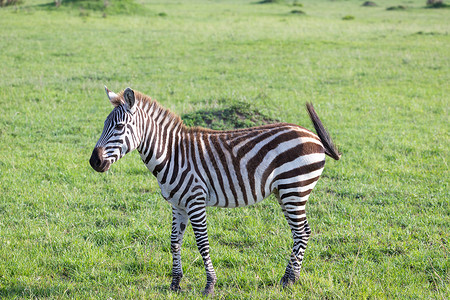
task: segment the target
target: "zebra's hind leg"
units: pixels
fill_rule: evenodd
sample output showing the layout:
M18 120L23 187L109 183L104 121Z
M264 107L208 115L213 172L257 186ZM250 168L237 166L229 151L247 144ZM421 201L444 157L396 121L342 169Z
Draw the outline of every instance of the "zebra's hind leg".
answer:
M283 197L283 194L278 194L277 197L286 219L291 229L293 240L293 247L289 262L286 268L285 273L280 282L284 288L292 284L298 280L302 263L306 248L311 232L306 216L305 207L307 201L308 195L302 197L298 196L292 196L293 193L289 193L289 197Z
M214 269L212 263L209 253L209 244L207 231L206 218L206 211L204 199L203 201L191 202L188 207L188 214L194 233L198 249L203 259L207 279L205 288L202 295L214 295L214 286L217 280L217 277Z
M180 282L183 276L182 266L181 261L181 249L183 237L188 221L188 217L186 212L182 210L172 206L173 220L172 224L171 245L171 249L173 258L172 281L170 289L174 291L181 291Z

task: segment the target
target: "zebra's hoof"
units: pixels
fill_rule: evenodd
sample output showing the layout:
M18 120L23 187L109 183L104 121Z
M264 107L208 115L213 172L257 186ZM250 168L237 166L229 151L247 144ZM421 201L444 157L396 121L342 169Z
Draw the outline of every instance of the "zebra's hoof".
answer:
M175 292L180 292L181 290L181 288L179 284L175 284L173 282L170 286L170 289Z
M281 280L280 283L282 286L282 288L286 288L294 284L296 280L291 278L290 276L284 275Z
M211 287L206 287L203 291L203 293L202 291L203 296L214 296L214 286L209 286Z

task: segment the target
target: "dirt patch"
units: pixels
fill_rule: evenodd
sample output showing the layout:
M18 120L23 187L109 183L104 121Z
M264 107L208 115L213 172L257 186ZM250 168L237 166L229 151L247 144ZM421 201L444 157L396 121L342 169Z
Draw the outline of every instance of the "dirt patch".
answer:
M370 1L367 1L363 3L362 6L369 7L374 7L378 5L374 2Z
M401 5L397 5L399 6L392 6L387 8L386 10L391 11L402 10L406 10L407 8L408 7Z
M303 15L306 13L304 11L300 10L293 10L292 9L291 14Z
M228 130L232 129L245 128L278 122L278 120L270 118L254 108L250 107L250 104L243 102L236 102L227 107L210 109L204 109L185 114L181 116L182 119L187 126L192 127L196 126L208 128L216 130Z
M259 4L283 4L286 2L283 0L263 0L255 3Z
M441 0L428 0L426 4L427 6L425 7L430 8L450 8L450 5L443 3L443 1Z
M145 7L138 3L133 0L110 0L106 1L94 0L55 0L47 3L41 4L36 5L37 8L45 9L53 11L64 11L79 10L82 17L88 17L91 12L98 12L103 13L103 17L106 17L106 15L135 14L141 14L146 12Z

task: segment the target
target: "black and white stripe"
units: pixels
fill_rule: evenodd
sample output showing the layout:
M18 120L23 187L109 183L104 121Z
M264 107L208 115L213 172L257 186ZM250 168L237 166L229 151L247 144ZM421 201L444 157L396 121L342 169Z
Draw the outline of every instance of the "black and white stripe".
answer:
M93 168L101 173L108 170L110 165L132 150L137 149L148 169L156 176L164 198L172 204L173 214L171 245L173 256L173 280L171 286L172 290L179 290L182 273L180 251L184 232L189 219L192 224L198 247L204 262L207 278L205 294L213 293L216 276L210 257L206 221L205 206L234 207L252 205L274 193L291 228L294 242L292 253L284 275L281 281L284 286L295 282L298 278L304 254L311 231L306 218L305 207L308 198L324 168L326 154L338 160L340 156L310 103L306 106L319 136L304 128L293 124L281 123L246 129L230 131L215 131L199 128L186 128L178 117L146 96L128 89L118 95L106 90L110 101L116 107L106 119L103 132L94 150L90 161Z

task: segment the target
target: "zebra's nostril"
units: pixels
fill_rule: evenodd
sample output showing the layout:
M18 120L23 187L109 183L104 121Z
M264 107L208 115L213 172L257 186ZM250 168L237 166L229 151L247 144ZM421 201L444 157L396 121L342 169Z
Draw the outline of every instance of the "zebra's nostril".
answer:
M103 172L107 170L107 167L109 167L109 163L103 159L102 155L104 150L104 148L100 147L95 147L93 151L91 157L89 161L92 168L98 172Z

